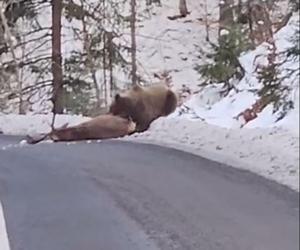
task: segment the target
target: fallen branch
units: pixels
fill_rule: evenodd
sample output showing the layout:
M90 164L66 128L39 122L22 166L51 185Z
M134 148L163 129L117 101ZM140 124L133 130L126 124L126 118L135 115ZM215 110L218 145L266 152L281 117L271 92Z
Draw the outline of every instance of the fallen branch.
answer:
M243 127L249 122L257 118L258 114L262 112L265 107L267 106L268 102L264 101L262 97L261 99L257 100L251 107L252 108L247 108L247 109L237 115L237 116L233 118L237 120L241 117L243 117L245 123L240 126Z
M182 14L171 16L166 17L169 18L167 19L174 21L172 20L176 20L179 19L184 18L189 14L192 12L187 12L186 16L185 14Z

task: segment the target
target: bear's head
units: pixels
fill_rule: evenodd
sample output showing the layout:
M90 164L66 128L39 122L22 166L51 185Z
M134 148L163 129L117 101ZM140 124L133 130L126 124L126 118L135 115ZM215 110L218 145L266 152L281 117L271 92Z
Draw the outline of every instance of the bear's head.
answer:
M129 97L125 96L121 96L120 94L116 94L114 99L109 108L109 113L125 118L130 119L128 118L132 118L133 109L133 105L132 101Z

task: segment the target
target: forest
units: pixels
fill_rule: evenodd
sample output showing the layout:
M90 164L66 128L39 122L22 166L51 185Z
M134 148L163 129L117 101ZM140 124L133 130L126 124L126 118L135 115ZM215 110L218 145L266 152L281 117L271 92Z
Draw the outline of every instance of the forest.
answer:
M295 32L293 46L282 52L278 52L274 40L274 35L288 23L290 19L299 9L299 2L295 0L284 1L274 0L263 1L257 0L188 1L184 0L169 1L163 0L110 0L1 0L0 23L0 112L23 114L30 112L38 113L77 114L91 116L105 112L114 94L135 84L149 84L162 78L172 78L172 74L180 71L185 77L174 78L172 83L182 99L201 91L201 87L217 83L221 87L220 94L225 97L233 90L238 91L237 85L245 76L246 70L238 58L245 52L250 51L267 42L269 46L267 64L257 67L256 71L261 87L255 90L259 98L252 111L259 112L272 102L275 111L280 111L283 117L294 105L289 98L291 87L284 84L284 79L299 76L299 68L289 70L285 75L280 74L280 65L299 56L299 31ZM186 48L172 59L164 51L176 49L173 45L164 39L163 34L176 29L179 34L186 37ZM148 52L147 45L152 43L158 46L152 55L143 56ZM163 22L151 26L151 20L159 15ZM191 85L188 80L191 71L195 72L196 79ZM189 27L190 37L183 33L183 26L192 23ZM177 60L183 63L188 62L183 69L176 68ZM198 35L199 29L192 30L198 24L204 32ZM202 39L197 43L197 39L191 39L193 33ZM170 6L175 7L175 12L166 12ZM154 54L159 52L159 58L156 62ZM151 32L158 29L161 34ZM278 60L281 55L285 59Z

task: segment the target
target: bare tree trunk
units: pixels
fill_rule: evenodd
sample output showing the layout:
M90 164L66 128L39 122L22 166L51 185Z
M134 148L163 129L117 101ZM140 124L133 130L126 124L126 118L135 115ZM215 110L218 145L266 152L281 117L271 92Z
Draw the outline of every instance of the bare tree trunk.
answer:
M132 70L131 75L132 73L132 83L133 85L137 85L137 72L136 53L136 13L136 0L131 0L131 19L130 23L131 29L131 56Z
M254 46L255 48L254 30L253 29L252 11L251 5L249 0L248 2L247 0L247 6L248 20L249 32L249 36L253 47Z
M191 13L188 11L186 0L179 0L179 15L169 16L168 17L169 20L176 20L182 18L184 18L189 14Z
M221 4L220 2L219 13L219 38L223 35L222 30L224 30L229 31L232 26L232 25L234 22L233 8L234 4L234 0L223 0Z
M243 5L243 1L242 0L238 0L237 7L237 11L238 15L241 15L242 13Z
M84 47L83 45L84 50L87 54L87 66L89 71L90 71L94 86L96 94L96 107L99 108L101 107L100 91L98 83L96 76L96 71L91 52L91 45L90 41L89 36L86 25L85 17L86 16L82 15L81 22L82 22L83 30L83 41ZM81 2L81 6L83 9L84 2L83 0Z
M109 73L110 78L109 76L110 83L109 81L110 89L110 97L112 97L114 93L114 87L113 70L113 49L112 40L113 38L112 33L107 33L108 47L108 56L109 62L108 60Z
M208 17L208 13L207 0L204 1L205 16L205 20L206 36L206 41L208 42L210 41L209 26Z
M250 36L252 43L257 46L258 45L266 41L268 42L273 39L273 35L272 24L271 18L269 14L269 8L268 4L261 0L255 0L257 1L252 0L254 1L249 1L248 6L249 18Z
M105 108L107 108L108 104L108 94L107 83L106 66L107 63L106 62L107 44L107 34L105 31L103 34L103 82L102 89L104 93L104 98ZM102 0L103 10L103 20L107 19L106 18L106 8L105 1L107 0Z
M110 49L109 53L110 57L109 55L109 79L110 93L110 97L112 97L114 93L114 85L113 70L113 63L112 58L111 56L112 52Z
M107 107L108 103L107 87L107 83L106 66L106 50L107 52L106 45L107 47L106 42L106 34L104 31L103 40L103 85L104 97L105 107Z
M100 91L96 75L96 71L94 67L91 70L91 74L94 85L95 90L96 94L96 105L98 109L99 107L100 109L101 105Z
M187 5L186 0L179 0L179 12L182 17L186 17L189 13L188 8L187 10Z
M53 114L59 114L63 113L63 89L62 82L63 78L62 71L62 67L61 44L61 26L62 4L62 0L52 0L52 63L53 85L53 94L52 98L53 106Z

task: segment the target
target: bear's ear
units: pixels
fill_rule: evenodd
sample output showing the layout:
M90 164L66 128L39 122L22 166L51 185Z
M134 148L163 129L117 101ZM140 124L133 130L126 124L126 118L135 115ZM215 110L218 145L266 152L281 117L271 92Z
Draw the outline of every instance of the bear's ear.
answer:
M116 93L114 100L115 98L116 103L117 102L121 99L121 97L119 93L117 95Z

